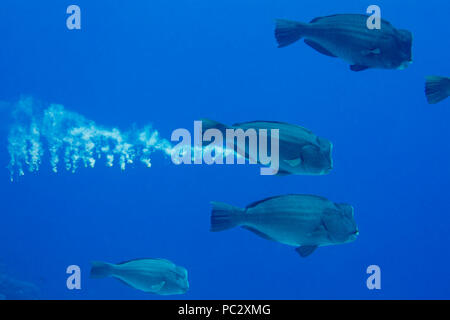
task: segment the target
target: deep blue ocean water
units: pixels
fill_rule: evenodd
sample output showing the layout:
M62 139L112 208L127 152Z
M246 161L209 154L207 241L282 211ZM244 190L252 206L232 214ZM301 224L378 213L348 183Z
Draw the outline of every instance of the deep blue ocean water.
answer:
M5 0L0 3L0 101L14 103L25 95L46 104L57 103L105 127L125 130L150 124L167 140L175 128L193 129L193 120L211 118L227 124L262 119L300 124L333 142L334 170L327 176L260 176L258 166L175 165L161 153L153 153L151 169L137 163L122 171L118 166L108 167L101 161L93 168L81 168L74 173L63 170L53 174L46 156L38 172L28 173L11 183L8 169L7 137L11 124L8 107L1 108L0 137L0 211L0 263L9 276L38 285L42 299L385 299L450 298L449 252L450 234L449 100L430 107L424 96L424 80L426 75L450 75L448 56L450 34L448 24L450 2L441 0L417 1L286 1L188 0L116 1L39 1ZM290 193L318 194L336 202L352 203L360 234L354 243L320 248L304 260L291 247L268 241L242 229L210 233L210 201L222 201L241 207L266 197ZM414 34L413 51L414 63L406 70L370 70L358 73L351 72L345 62L320 55L302 42L278 50L273 34L275 17L307 22L315 17L338 13L364 13L371 3L381 6L382 17ZM165 297L141 293L113 279L88 279L91 260L115 262L144 257L163 257L189 269L190 290L184 295ZM82 271L82 290L66 289L66 267L79 264ZM81 6L81 30L66 29L66 7L72 3ZM367 266L378 265L381 269L381 290L367 290Z

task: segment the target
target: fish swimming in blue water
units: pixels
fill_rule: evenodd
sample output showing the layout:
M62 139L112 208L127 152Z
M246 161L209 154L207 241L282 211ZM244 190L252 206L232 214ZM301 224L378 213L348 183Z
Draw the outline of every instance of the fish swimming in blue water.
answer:
M40 291L38 287L34 284L19 280L13 278L6 274L0 273L0 300L35 300L39 299L40 295Z
M303 257L310 255L317 247L347 243L356 240L358 233L357 225L354 219L354 211L352 206L342 203L334 203L322 197L311 195L284 195L269 198L253 203L243 209L219 202L212 202L211 231L216 232L238 227L242 227L254 233L262 238L297 247L296 251Z
M436 76L428 76L426 79L426 85L425 90L428 103L433 104L439 103L445 99L450 96L450 78L446 77Z
M304 37L305 43L320 53L332 57L337 57L349 63L352 71L362 71L370 68L389 69L405 69L412 61L412 33L407 30L396 29L386 20L381 20L381 29L368 29L367 24L368 16L357 14L338 14L313 19L310 23L305 23L282 19L276 20L276 27L275 34L279 47L285 47Z
M91 274L91 278L98 278L113 277L121 281L131 287L148 293L152 293L162 295L167 295L184 294L189 289L188 274L186 269L164 259L138 259L116 264L101 262L92 262Z
M329 140L318 136L309 130L300 126L282 122L270 121L254 121L236 124L229 126L223 124L212 120L202 119L203 126L205 130L213 128L217 129L223 132L227 129L241 129L245 131L249 129L259 130L263 129L267 130L268 139L270 139L272 129L279 129L279 167L277 175L321 175L328 174L333 168L332 152L333 146ZM244 157L248 157L248 147L247 150L234 150Z

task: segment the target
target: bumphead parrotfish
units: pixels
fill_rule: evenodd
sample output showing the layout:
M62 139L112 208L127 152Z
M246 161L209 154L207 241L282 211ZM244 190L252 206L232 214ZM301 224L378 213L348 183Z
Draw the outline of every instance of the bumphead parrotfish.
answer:
M333 146L329 140L318 136L309 130L300 126L282 122L270 121L254 121L242 123L238 123L230 126L208 119L202 119L203 126L204 130L213 128L221 131L225 135L226 129L241 129L245 131L249 129L254 129L258 131L262 129L267 130L268 139L271 139L271 129L279 129L279 167L277 175L321 175L328 174L333 168L332 152ZM248 145L246 150L234 150L239 154L248 158ZM258 158L258 164L260 159Z
M187 270L165 259L138 259L116 264L101 262L92 262L91 278L98 278L113 277L121 281L131 287L149 293L153 293L161 295L166 295L183 294L187 291L189 287Z
M354 217L354 211L352 206L342 203L334 203L322 197L311 195L284 195L268 198L251 204L244 209L232 206L224 203L212 202L211 231L215 232L229 229L240 226L266 239L297 247L296 251L303 257L310 255L317 247L347 243L355 240L358 234L358 230Z
M357 14L339 14L312 19L311 23L305 23L280 19L276 20L275 36L280 47L285 47L304 37L305 43L320 53L332 57L338 57L349 63L352 71L362 71L370 68L389 69L405 69L412 61L412 35L409 30L395 29L388 21L381 19L381 29L368 29L367 24L368 16Z

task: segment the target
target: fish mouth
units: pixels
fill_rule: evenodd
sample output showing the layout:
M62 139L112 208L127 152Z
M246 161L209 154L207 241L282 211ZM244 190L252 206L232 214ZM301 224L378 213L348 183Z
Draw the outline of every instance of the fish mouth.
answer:
M323 170L322 171L321 173L324 174L328 174L332 171L333 167L332 165Z
M398 68L398 70L403 70L409 67L413 62L413 60L407 60L409 61L404 61Z
M183 287L178 290L179 292L179 294L185 294L189 289L189 287Z

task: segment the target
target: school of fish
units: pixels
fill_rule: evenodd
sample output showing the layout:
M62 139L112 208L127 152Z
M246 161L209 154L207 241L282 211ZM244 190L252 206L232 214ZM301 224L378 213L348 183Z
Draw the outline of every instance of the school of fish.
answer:
M355 241L359 233L354 216L354 208L350 204L334 202L317 195L288 194L275 196L255 202L243 208L220 202L212 202L211 231L217 232L239 227L247 230L264 239L295 247L295 251L302 257L310 256L318 247L346 244ZM358 14L337 14L328 16L315 18L308 23L282 19L276 20L275 37L280 48L291 45L301 39L310 47L326 56L341 59L350 65L350 70L357 72L370 69L392 69L403 70L413 62L412 48L413 38L411 31L396 28L388 21L382 20L380 29L369 29L366 24L367 16ZM333 169L332 144L329 140L297 124L284 123L271 121L253 121L235 124L230 126L213 120L203 119L203 126L207 129L217 129L222 132L228 129L268 129L279 129L279 145L280 169L277 175L326 175ZM164 259L138 259L116 264L97 262L92 263L91 278L112 277L135 289L150 293L164 295L185 293L189 289L188 274L186 269ZM450 95L450 78L438 76L427 76L425 90L428 103L433 104L443 101ZM247 148L241 149L235 148L235 152L248 159L250 155Z

